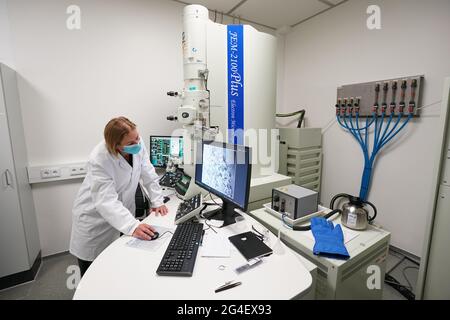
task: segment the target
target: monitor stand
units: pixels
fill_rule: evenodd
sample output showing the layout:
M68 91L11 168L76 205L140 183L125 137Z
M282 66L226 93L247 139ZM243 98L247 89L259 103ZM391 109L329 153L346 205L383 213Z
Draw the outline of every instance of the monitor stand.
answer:
M222 221L224 222L222 226L220 227L224 227L235 223L236 221L236 217L240 217L242 216L233 209L238 208L231 203L223 199L222 200L222 207L205 213L204 215L206 219L212 219Z

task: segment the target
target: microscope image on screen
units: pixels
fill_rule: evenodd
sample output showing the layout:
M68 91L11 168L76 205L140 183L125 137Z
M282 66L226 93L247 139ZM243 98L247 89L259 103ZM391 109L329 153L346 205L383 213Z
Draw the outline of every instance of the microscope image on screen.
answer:
M158 167L166 167L170 159L176 159L177 161L182 163L183 159L183 138L180 136L150 136L150 160L153 166Z
M234 198L235 184L235 176L236 168L234 164L234 150L225 149L210 145L205 145L203 152L203 167L202 182L230 198Z

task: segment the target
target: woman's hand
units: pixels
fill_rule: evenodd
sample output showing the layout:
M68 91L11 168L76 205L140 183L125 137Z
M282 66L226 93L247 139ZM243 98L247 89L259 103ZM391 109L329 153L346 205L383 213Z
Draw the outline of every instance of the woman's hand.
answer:
M156 231L152 226L142 223L134 231L132 236L139 239L144 240L151 240L154 235L155 230Z
M162 214L160 215L165 216L168 212L168 208L164 205L162 205L162 206L154 208L152 208L152 211L154 211L156 215L157 217L159 213L160 214Z

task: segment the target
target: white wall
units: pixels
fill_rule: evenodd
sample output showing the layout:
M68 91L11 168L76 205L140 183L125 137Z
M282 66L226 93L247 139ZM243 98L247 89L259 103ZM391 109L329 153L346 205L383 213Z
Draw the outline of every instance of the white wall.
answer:
M109 119L115 116L124 115L136 122L148 148L148 137L152 134L168 134L180 126L165 120L166 116L174 113L180 101L166 96L167 91L181 89L183 84L181 42L183 5L169 0L42 0L38 1L20 0L0 0L0 61L14 67L19 75L19 87L29 160L31 166L87 161L90 150L101 140L104 126ZM37 215L43 255L49 255L68 250L71 230L72 205L82 180L52 183L37 184L32 187ZM67 7L74 4L81 8L81 30L70 31L66 27ZM258 30L273 33L270 29L255 25ZM223 24L233 23L232 19L224 17Z
M7 0L0 0L0 61L10 67L14 68L15 65L13 55L11 44L11 40L9 23L7 5Z
M340 85L421 74L425 75L423 105L441 100L444 76L450 76L450 0L423 1L419 0L380 0L376 1L360 0L350 1L310 20L296 27L286 38L284 93L284 104L279 106L279 111L289 111L302 104L307 110L307 118L309 126L324 127L334 118L335 108L336 88ZM425 225L431 206L431 183L432 165L439 143L436 139L440 104L423 110L421 118L412 122L401 137L380 155L376 164L369 200L375 203L379 210L378 222L392 232L392 244L420 257L424 237ZM322 201L327 205L334 194L342 192L358 194L363 164L362 152L354 139L335 124L324 133L324 154L322 192ZM373 4L380 5L382 14L382 30L369 31L366 27L366 8Z
M85 161L92 147L101 139L104 125L113 116L126 115L137 123L144 138L154 134L168 134L178 126L165 120L165 116L175 111L178 101L165 95L165 91L181 89L182 85L182 59L181 55L182 5L168 0L64 0L52 1L0 0L0 61L15 67L20 76L19 85L30 166ZM383 79L407 75L426 74L424 104L440 100L443 77L450 75L449 52L450 2L446 0L357 1L353 0L300 25L286 36L286 43L280 42L280 64L285 61L279 78L278 109L283 112L294 110L299 106L307 107L307 125L325 127L333 117L336 87L343 84ZM435 154L434 138L439 106L424 110L423 117L408 127L401 141L381 155L377 163L370 198L379 208L380 216L377 220L394 233L392 243L419 256L421 251L425 220L430 203L429 189L432 160ZM67 250L69 241L72 203L81 182L77 181L35 185L33 190L44 256ZM327 203L333 194L340 192L358 193L362 163L361 151L350 136L334 125L324 135L323 203ZM370 31L365 28L366 9L369 4L380 4L382 11L383 30ZM82 30L70 32L66 27L66 8L72 4L80 5L82 12ZM392 57L388 51L405 53L400 57ZM385 49L383 56L375 49Z
M148 137L152 134L170 134L177 126L164 119L175 111L180 101L165 95L167 91L181 89L183 85L181 39L183 5L168 0L57 0L28 1L24 0L9 0L8 4L12 46L16 68L19 75L19 85L26 139L30 165L41 165L85 161L93 147L101 140L104 126L109 119L115 116L124 115L135 121L148 146ZM68 250L70 236L72 204L81 182L82 181L51 183L33 186L33 194L37 213L43 256ZM66 27L66 7L75 3L81 7L81 30L70 31ZM4 56L0 55L2 63Z

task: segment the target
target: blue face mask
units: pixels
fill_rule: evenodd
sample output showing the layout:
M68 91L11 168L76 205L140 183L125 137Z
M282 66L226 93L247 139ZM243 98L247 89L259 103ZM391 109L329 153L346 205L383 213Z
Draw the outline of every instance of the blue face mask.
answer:
M125 146L123 148L123 152L130 154L138 154L141 150L142 147L140 142L137 144Z

